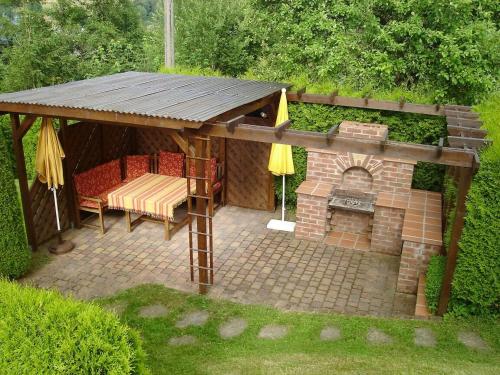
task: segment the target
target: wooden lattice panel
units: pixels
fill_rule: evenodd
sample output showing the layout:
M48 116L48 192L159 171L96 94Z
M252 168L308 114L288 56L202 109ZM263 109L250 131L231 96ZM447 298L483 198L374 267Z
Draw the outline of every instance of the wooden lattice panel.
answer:
M130 142L132 130L131 128L123 126L109 126L101 125L102 139L102 151L101 163L113 160L119 158L121 158L129 153L130 149Z
M270 145L265 143L235 140L227 139L227 155L226 159L227 171L227 202L232 205L263 210L274 209L274 189L273 178L271 174L267 169L270 152Z
M42 184L37 178L33 184L30 191L32 200L32 205L35 231L38 245L48 240L57 234L57 226L54 201L52 191L48 189L46 184ZM68 207L64 190L64 188L57 189L57 195L60 219L61 226L62 230L69 228L70 224L68 214Z
M178 152L179 148L169 135L168 130L158 129L146 129L140 128L135 130L135 153L140 154L152 154L157 153L161 151L165 151Z

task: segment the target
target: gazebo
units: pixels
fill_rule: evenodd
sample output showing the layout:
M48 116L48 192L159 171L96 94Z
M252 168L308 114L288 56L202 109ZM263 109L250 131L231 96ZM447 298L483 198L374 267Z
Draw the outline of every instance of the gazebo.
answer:
M479 166L478 149L484 142L485 132L479 129L480 123L470 107L426 105L341 97L334 93L327 95L305 94L305 88L288 94L289 101L417 113L447 117L448 123L448 146L442 139L439 146L421 145L390 141L386 139L357 139L339 134L337 125L327 133L291 130L289 121L274 127L280 91L291 85L215 77L201 77L133 72L129 72L53 86L0 95L0 115L9 114L11 119L15 154L28 240L33 249L56 235L51 195L37 180L30 187L27 178L22 139L39 117L59 119L59 135L67 156L64 162L66 185L59 192L62 229L80 225L79 214L75 206L74 175L111 160L134 154L155 154L162 150L183 152L194 164L196 193L188 192L189 253L197 252L197 265L191 264L192 275L197 270L200 293L205 293L213 281L213 255L212 233L213 197L205 182L207 161L214 155L222 165L223 203L257 209L270 210L275 209L273 176L267 171L270 144L277 143L343 152L351 152L435 163L448 166L458 182L457 212L448 253L448 261L440 307L441 314L446 310L464 217L466 196L474 172Z

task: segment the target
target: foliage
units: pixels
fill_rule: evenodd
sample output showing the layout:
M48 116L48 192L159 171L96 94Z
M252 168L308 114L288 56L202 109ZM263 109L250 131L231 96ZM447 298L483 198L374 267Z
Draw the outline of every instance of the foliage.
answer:
M466 103L477 101L485 93L497 86L499 61L498 2L492 0L468 1L422 0L362 0L358 1L298 0L284 1L264 0L252 0L251 7L245 14L244 29L260 47L257 62L251 69L259 76L274 80L301 74L307 75L309 81L333 80L342 86L351 85L359 88L378 89L399 86L411 88L431 86L434 91L434 100L440 102L451 99Z
M456 184L451 176L447 175L444 181L444 187L443 200L447 203L448 209L445 226L445 230L443 236L443 243L445 248L448 249L451 237L452 228L455 221L456 215L456 200L457 188Z
M0 84L3 91L13 91L47 85L140 68L144 61L142 45L143 31L138 12L130 0L91 0L83 2L75 0L59 0L52 5L37 10L25 3L15 11L20 15L17 22L7 23L6 36L10 42L2 51L0 56L3 74Z
M161 285L142 285L98 302L106 306L126 305L121 316L130 326L142 332L144 347L149 354L148 363L153 373L164 374L367 374L373 373L398 374L410 372L418 374L464 373L479 374L496 373L499 365L498 354L500 347L500 326L493 321L470 318L466 320L450 318L438 321L427 321L407 319L386 319L374 317L350 316L330 312L324 313L284 312L272 307L236 303L168 289ZM457 342L457 332L470 330L477 332L492 348L486 351L472 351ZM230 340L222 339L218 333L219 327L234 316L248 321L248 327L241 335ZM199 310L208 311L210 319L201 327L179 329L174 325L185 313ZM438 346L430 349L418 348L413 344L416 327L424 327L433 331L438 339ZM278 340L263 340L258 338L259 329L268 324L280 324L289 328L287 336ZM370 344L365 338L369 327L381 329L393 338L394 342L383 346ZM168 314L162 318L146 319L137 315L142 306L162 304L168 309ZM193 335L198 340L196 345L174 347L164 344L171 338L186 334ZM321 341L319 337L322 329L328 326L337 327L341 332L341 339L333 341Z
M0 136L0 187L0 210L1 214L0 227L0 276L11 278L17 278L24 274L30 265L31 252L28 247L24 228L22 220L22 215L17 195L12 166L3 136Z
M292 120L292 128L300 130L318 131L326 133L331 127L345 120L384 124L389 126L389 138L393 140L414 143L435 144L439 143L439 138L445 136L446 128L444 120L436 117L349 108L304 104L294 104L290 103L289 108L290 119ZM441 191L443 171L442 167L420 162L415 169L413 184L414 188L437 191ZM307 153L303 148L293 147L293 154L296 173L288 177L286 188L287 194L286 201L288 206L294 207L296 203L296 196L295 191L305 178L307 163ZM281 182L276 180L277 194L281 200Z
M97 306L64 298L56 292L36 289L0 280L0 365L4 374L25 374L29 373L44 374L141 374L146 373L142 348L138 334L119 322L113 314L103 311Z
M441 289L446 263L446 257L436 255L431 257L427 271L426 275L426 279L425 294L428 308L432 313L436 312L438 305Z
M452 287L452 311L457 314L463 313L467 314L500 313L500 197L499 193L500 183L500 114L498 110L500 106L500 94L496 93L490 100L475 108L480 113L485 127L488 131L488 138L493 139L493 145L480 153L481 165L479 171L474 177L471 189L468 195L466 207L467 211L463 232L459 243L460 251L458 255L457 266Z

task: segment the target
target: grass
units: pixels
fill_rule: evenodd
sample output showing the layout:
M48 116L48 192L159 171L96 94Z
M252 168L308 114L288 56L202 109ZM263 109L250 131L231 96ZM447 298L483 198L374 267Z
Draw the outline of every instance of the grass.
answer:
M179 292L156 285L144 285L123 292L111 298L99 300L99 305L126 304L126 308L120 318L141 333L148 356L148 365L154 374L294 374L371 373L398 374L402 373L419 374L495 374L500 372L500 329L497 321L470 319L466 321L451 319L440 321L424 321L352 317L336 314L323 314L284 312L268 307L238 304ZM247 329L240 337L224 341L217 334L219 325L231 317L242 317L250 323ZM199 309L209 310L210 320L205 326L196 328L192 327L182 330L176 328L175 323L183 313ZM490 347L488 351L476 351L468 349L456 339L459 330L471 330L480 334ZM272 322L289 326L289 333L286 338L274 341L263 341L256 338L261 327ZM434 331L439 344L434 348L417 347L412 343L415 327L428 327ZM370 345L364 339L369 327L377 327L393 337L395 343L387 345ZM139 308L151 304L164 304L170 312L165 318L145 319L137 316ZM342 329L342 338L335 342L323 342L318 339L321 329L327 325L333 325ZM185 347L170 347L167 343L169 338L190 333L198 338L198 344Z

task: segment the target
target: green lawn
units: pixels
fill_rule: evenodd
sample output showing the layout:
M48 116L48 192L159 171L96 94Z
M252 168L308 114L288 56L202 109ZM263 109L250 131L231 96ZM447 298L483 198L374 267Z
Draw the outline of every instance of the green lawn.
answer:
M243 305L186 294L155 285L144 285L124 292L111 298L98 301L103 306L110 304L127 304L120 318L141 333L148 356L148 365L154 374L331 374L335 373L364 374L500 374L500 330L497 320L471 320L463 321L448 319L441 321L402 320L355 317L333 314L289 313L261 306ZM219 325L231 317L241 317L248 320L249 326L241 336L231 340L222 340L217 334ZM175 323L183 313L204 308L210 313L210 319L204 327L190 327L182 330L175 327ZM479 333L490 346L489 350L477 351L466 348L456 338L459 330L471 330ZM258 340L256 337L261 327L270 323L284 324L290 328L287 338L274 341ZM435 333L439 344L434 348L422 348L412 344L415 327L430 327ZM369 327L377 327L393 337L395 343L387 345L371 345L364 340ZM163 303L169 310L169 314L163 318L146 319L138 317L137 313L141 306ZM342 330L342 338L335 342L323 342L319 340L320 330L327 325L335 325ZM170 347L167 343L168 339L183 334L195 335L199 340L196 345L184 347Z

